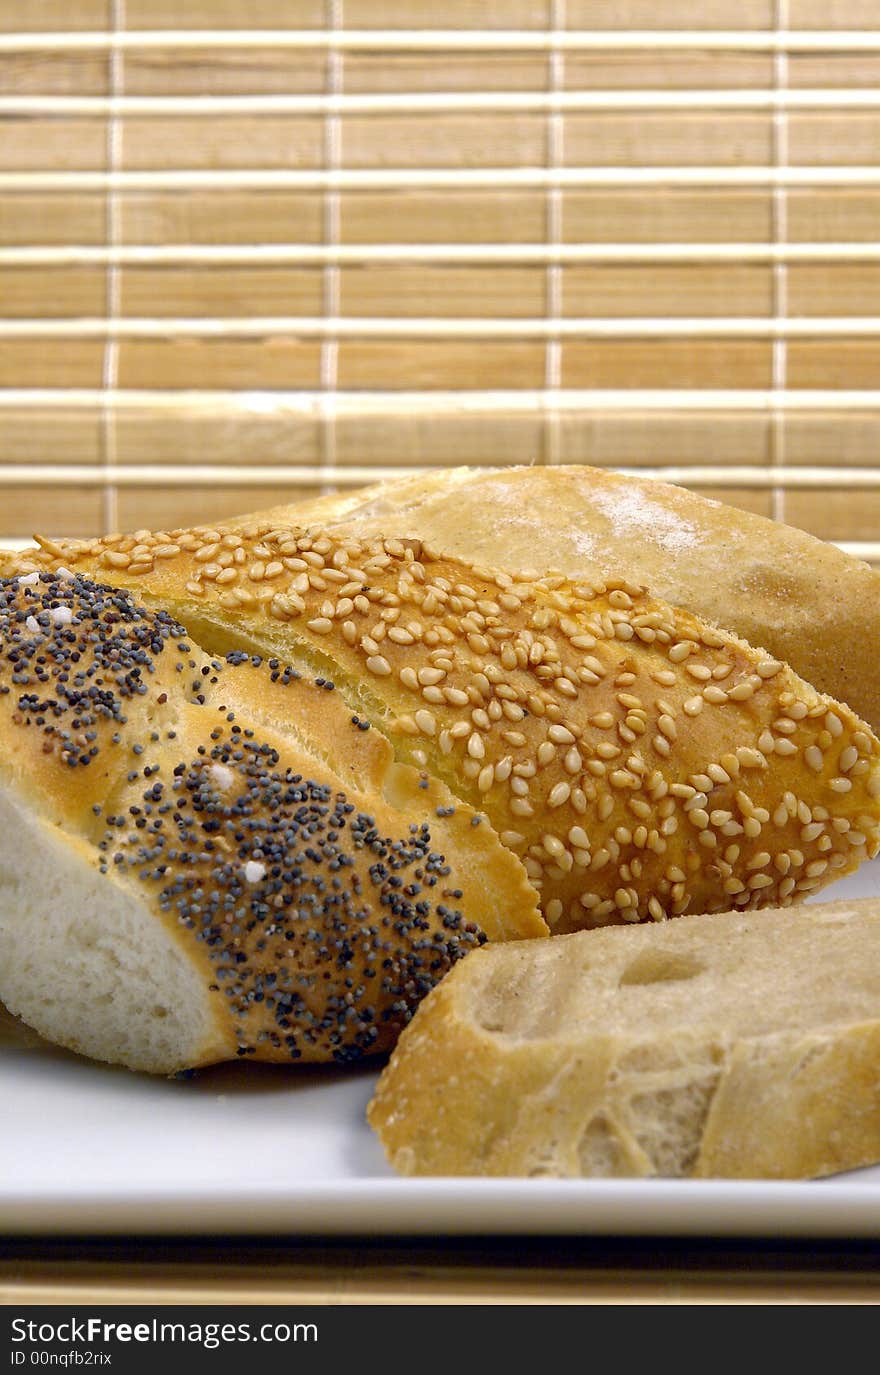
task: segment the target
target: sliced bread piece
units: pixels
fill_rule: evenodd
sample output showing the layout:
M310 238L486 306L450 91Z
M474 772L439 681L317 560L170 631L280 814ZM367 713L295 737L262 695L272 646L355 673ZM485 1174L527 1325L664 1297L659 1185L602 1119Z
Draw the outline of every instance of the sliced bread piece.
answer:
M393 1167L402 1174L803 1178L827 1175L880 1161L880 899L864 899L745 913L686 916L656 925L610 928L481 949L456 966L421 1005L381 1076L367 1115Z

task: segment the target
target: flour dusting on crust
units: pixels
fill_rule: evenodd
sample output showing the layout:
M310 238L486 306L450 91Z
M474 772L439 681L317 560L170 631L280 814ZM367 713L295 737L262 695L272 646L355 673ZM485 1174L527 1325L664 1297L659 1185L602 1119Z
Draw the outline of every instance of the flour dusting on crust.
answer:
M591 501L608 519L614 526L616 531L649 537L651 541L669 552L678 552L695 546L705 540L705 535L695 525L664 506L652 500L638 489L621 484L616 490L597 488L591 495Z

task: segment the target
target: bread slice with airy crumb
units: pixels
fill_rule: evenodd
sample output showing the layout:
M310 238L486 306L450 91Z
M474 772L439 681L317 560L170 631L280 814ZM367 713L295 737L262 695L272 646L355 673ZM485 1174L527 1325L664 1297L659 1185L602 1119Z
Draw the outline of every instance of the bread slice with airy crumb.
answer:
M609 928L482 949L454 968L422 1004L381 1075L367 1115L393 1167L402 1174L796 1178L824 1176L880 1161L880 899L867 899L744 913L687 916L657 925Z

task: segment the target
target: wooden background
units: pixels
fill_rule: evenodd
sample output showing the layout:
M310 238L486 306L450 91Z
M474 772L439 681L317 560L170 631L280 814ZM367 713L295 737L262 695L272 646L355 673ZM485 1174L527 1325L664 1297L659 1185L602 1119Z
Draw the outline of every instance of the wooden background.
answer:
M0 541L201 521L424 467L462 463L590 463L655 473L810 530L880 565L880 0L381 0L0 0Z

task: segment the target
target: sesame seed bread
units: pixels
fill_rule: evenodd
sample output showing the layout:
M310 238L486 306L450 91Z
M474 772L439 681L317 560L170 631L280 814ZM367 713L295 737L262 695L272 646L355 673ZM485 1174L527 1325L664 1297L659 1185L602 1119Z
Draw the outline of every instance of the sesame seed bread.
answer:
M607 929L483 948L455 967L421 1004L380 1076L367 1116L393 1168L405 1175L810 1178L880 1162L880 900L868 899L750 913L690 915L660 925Z
M440 782L396 761L384 737L353 722L351 712L327 680L238 653L225 660L204 654L167 612L146 609L123 590L97 584L65 570L0 580L0 1001L51 1042L137 1070L166 1073L239 1056L272 1061L349 1061L388 1050L421 996L462 956L485 940L547 934L520 860Z
M880 573L839 549L800 530L668 484L588 466L456 468L374 485L359 491L271 509L242 519L320 525L357 536L417 536L448 553L514 570L551 568L592 581L620 575L646 585L655 595L735 633L786 662L817 689L849 704L876 731L880 731L880 676L875 669L880 625Z
M207 653L255 652L332 681L350 716L382 734L396 758L483 815L529 878L551 931L799 902L880 850L880 742L850 708L818 693L783 663L618 577L590 584L555 576L539 578L480 567L435 552L425 544L259 524L238 529L202 528L35 547L0 559L6 573L63 567L132 590L149 607L166 609Z

